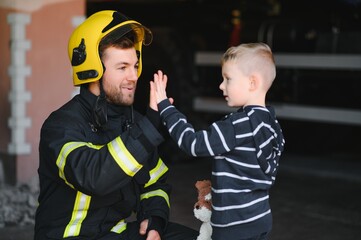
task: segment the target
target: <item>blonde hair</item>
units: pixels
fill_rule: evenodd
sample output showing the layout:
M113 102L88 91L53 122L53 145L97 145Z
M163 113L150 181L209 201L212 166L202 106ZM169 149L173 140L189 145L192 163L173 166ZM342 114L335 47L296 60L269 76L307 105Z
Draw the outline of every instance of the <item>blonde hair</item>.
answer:
M270 88L276 76L276 70L274 58L272 52L270 48L267 44L263 43L245 43L237 46L231 47L224 53L221 59L221 66L223 66L225 62L234 61L238 66L241 71L247 76L251 75L253 73L259 73L264 81L267 90Z

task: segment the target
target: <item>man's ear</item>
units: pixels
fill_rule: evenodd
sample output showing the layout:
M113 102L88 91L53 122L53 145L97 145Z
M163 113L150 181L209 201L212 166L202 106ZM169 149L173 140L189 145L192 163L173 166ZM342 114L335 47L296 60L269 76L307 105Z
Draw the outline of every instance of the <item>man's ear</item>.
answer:
M101 95L100 94L100 82L98 81L94 82L90 82L88 88L90 92L97 96Z

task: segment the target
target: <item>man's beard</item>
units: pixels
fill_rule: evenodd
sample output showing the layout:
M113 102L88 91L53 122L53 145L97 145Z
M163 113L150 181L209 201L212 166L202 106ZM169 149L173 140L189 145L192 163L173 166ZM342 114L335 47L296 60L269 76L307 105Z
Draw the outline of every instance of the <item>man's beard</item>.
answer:
M112 87L114 88L108 89L110 90L104 89L107 101L113 104L123 106L129 106L133 104L134 100L134 94L130 93L132 94L125 95L118 89L120 88L116 88Z

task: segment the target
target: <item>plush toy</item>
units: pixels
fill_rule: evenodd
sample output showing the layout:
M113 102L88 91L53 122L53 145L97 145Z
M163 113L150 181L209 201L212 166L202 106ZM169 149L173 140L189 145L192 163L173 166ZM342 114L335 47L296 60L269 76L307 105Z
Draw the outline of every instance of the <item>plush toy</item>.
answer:
M210 225L212 203L211 202L211 181L209 180L203 180L201 181L197 181L195 185L196 188L198 193L198 201L195 203L194 208L194 216L201 221L202 221L202 224L199 231L199 235L196 240L211 240L212 230L211 223Z

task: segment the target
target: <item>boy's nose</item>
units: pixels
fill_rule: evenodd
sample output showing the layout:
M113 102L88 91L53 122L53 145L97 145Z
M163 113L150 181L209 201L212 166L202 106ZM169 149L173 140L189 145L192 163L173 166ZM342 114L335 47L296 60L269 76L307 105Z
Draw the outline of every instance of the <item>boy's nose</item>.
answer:
M223 91L223 80L219 86L219 89Z

